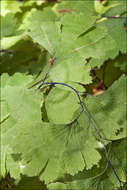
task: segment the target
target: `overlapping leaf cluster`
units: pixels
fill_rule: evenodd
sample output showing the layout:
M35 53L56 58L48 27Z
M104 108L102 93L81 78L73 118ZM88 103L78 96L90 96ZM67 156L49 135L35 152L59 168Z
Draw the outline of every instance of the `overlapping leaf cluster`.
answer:
M0 66L1 78L1 178L2 188L5 188L2 181L8 174L16 181L10 187L10 189L34 189L38 190L42 189L57 190L81 189L89 190L93 189L106 190L119 189L120 185L111 168L107 164L102 144L92 127L87 116L83 112L77 122L71 123L81 111L81 107L78 99L75 93L65 86L57 85L50 90L37 91L36 89L29 89L30 86L45 76L49 65L49 59L54 57L55 61L48 75L47 81L60 82L65 83L82 92L84 92L93 85L95 85L91 74L91 69L98 67L97 74L105 83L108 88L103 94L85 97L81 96L83 102L87 107L87 109L98 130L105 140L109 156L120 179L124 184L126 180L126 169L125 150L126 132L125 128L126 122L126 38L126 28L124 19L110 19L101 17L101 12L108 16L114 16L119 15L126 16L126 5L125 1L115 1L109 0L105 5L98 9L95 5L96 2L92 0L72 1L72 0L56 2L52 1L24 0L26 1L1 1L2 8L1 15L1 49L6 50L1 53L1 62ZM27 186L23 176L27 176L30 179L35 176L38 181L34 177L33 181ZM102 68L106 63L105 78L102 77ZM41 180L43 183L38 185ZM86 90L83 86L87 86Z

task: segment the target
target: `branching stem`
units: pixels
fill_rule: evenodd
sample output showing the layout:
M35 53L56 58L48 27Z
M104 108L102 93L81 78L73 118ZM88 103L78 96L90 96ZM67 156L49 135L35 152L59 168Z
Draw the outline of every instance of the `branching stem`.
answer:
M107 161L114 173L114 174L119 182L120 186L120 189L122 190L122 182L117 174L117 173L112 163L111 164L111 160L110 160L106 146L104 142L104 139L103 138L96 127L87 109L87 106L86 105L82 103L79 93L76 89L69 85L65 83L55 82L45 82L41 83L39 87L36 89L42 89L40 88L44 85L53 85L51 86L60 85L65 86L73 90L77 96L77 97L82 108L82 110L79 114L76 119L75 119L69 124L72 124L79 119L80 116L83 111L86 115L92 127L97 135L100 139L103 145Z
M83 112L84 112L88 119L93 129L99 138L100 138L101 142L103 145L106 157L107 163L111 168L114 174L119 182L120 186L120 190L122 190L122 182L119 177L109 157L109 156L106 146L104 142L104 139L96 127L92 118L89 113L86 105L81 101L80 92L76 90L76 89L69 85L65 83L57 82L45 82L45 80L46 80L52 65L51 62L48 68L48 71L47 71L45 76L43 80L41 80L33 85L32 87L40 83L41 81L41 83L38 87L37 89L40 90L43 88L50 87L48 86L56 87L54 86L59 85L67 87L71 89L76 95L79 101L79 103L82 109L81 111L75 119L70 123L67 125L71 125L75 123L80 117ZM45 85L47 86L42 86Z

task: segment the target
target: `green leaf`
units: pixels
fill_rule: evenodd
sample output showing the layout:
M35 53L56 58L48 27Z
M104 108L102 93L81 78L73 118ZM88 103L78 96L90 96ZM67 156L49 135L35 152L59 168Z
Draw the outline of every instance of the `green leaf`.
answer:
M122 15L127 11L126 2L127 1L123 0L118 1L120 0L116 0L113 2L112 0L108 0L108 4L111 5L113 3L117 3L118 5L118 6L111 8L113 9L108 10L108 13L107 11L106 15L111 16Z
M72 12L72 14L68 14L62 17L61 22L62 25L65 26L63 29L65 33L66 31L71 33L71 35L75 38L79 37L80 35L84 33L93 26L94 26L95 22L97 18L97 17L94 16L90 14L87 15L87 20L86 18L86 14L80 13L79 14L75 13Z
M87 84L91 83L91 78L89 74L91 69L88 65L84 64L84 60L89 57L94 57L96 58L101 56L105 54L104 53L109 47L109 43L107 44L107 40L108 42L110 41L111 43L111 48L113 45L113 41L106 34L106 32L104 28L96 28L90 32L83 36L82 36L76 40L75 40L69 35L68 37L68 34L63 32L62 37L63 41L62 46L63 47L58 54L59 56L56 55L56 59L54 67L50 75L52 80L54 81L65 82L73 82L73 81L85 84ZM74 87L73 85L75 84L72 84L73 88Z
M40 124L35 122L32 124L30 120L26 125L25 122L20 125L20 129L16 130L17 126L13 134L12 144L14 148L14 152L22 153L23 157L24 168L22 170L23 174L30 176L39 175L41 180L43 180L47 183L56 179L60 174L65 173L69 173L73 175L79 171L82 171L86 166L86 169L90 169L93 165L97 165L101 157L95 148L99 147L98 143L88 130L84 125L80 124L77 126L72 126L58 125L49 125L45 123ZM92 154L96 157L90 157L90 154ZM13 141L16 141L15 145ZM77 164L75 166L75 160ZM25 143L26 145L24 149ZM82 137L85 136L85 138Z
M6 75L2 75L1 79L3 86L2 90L1 91L2 114L3 118L2 130L9 129L9 127L13 127L17 122L22 121L29 118L34 117L38 120L40 119L41 121L41 114L37 113L40 112L40 99L38 95L33 92L29 90L25 89L26 87L32 79L31 76L27 76L19 74L16 74L12 77L10 77ZM34 108L36 110L32 113L31 109L32 105ZM25 119L24 117L24 110L27 112ZM6 118L4 122L4 120L5 116ZM18 84L18 88L17 86Z
M1 158L0 156L1 167L0 176L0 180L3 176L3 179L5 177L7 173L6 168L6 157L7 151L6 153L7 148L5 146L1 146L0 152Z
M1 30L2 28L1 33L1 38L9 36L13 36L16 35L17 30L19 25L17 22L17 20L14 15L13 13L10 13L6 14L6 16L2 17L1 22Z
M118 55L120 50L122 53L126 53L126 45L127 47L126 40L126 28L124 26L124 21L126 21L122 18L114 19L116 18L112 19L114 18L109 18L104 21L105 22L100 23L100 25L106 26L109 34L112 38L113 39L115 40L116 44L116 45L115 49L107 53L110 54L110 57L113 58L117 55ZM120 1L116 0L115 2L119 5L113 8L105 14L107 15L105 16L112 16L116 17L114 16L119 16L123 17L126 16L125 14L127 10L126 3L126 1ZM110 4L112 4L112 1L110 0L109 3Z
M46 27L45 23L53 21L55 21L57 17L56 16L52 10L53 9L47 8L46 8L42 11L44 12L37 10L32 10L24 20L24 28L28 30L28 34L33 40L33 41L38 43L41 44L41 45L46 43L46 49L48 45L49 48L50 49L48 49L51 54L53 53L52 50L53 52L52 45L50 43L50 41L47 42L48 38L47 39L47 34L45 32L46 28L43 29L43 33L42 30L42 25ZM53 26L51 27L53 27L50 32L52 34L54 34L56 32L56 28ZM53 39L55 37L54 35ZM53 29L53 33L52 31ZM45 48L45 45L44 46Z
M100 59L94 58L92 58L89 62L89 63L92 68L96 67L100 68L108 58L105 56L103 57L98 58Z
M77 89L77 90L82 91L84 90L78 83L88 84L92 82L92 77L91 79L90 73L91 67L88 65L86 63L82 58L77 57L73 58L75 57L62 61L62 63L61 64L57 64L57 60L50 73L50 77L52 81L56 81L63 82L69 84ZM59 88L63 88L64 87L58 86Z
M76 126L77 127L73 126L75 128L70 130L69 138L70 138L68 142L67 140L66 148L63 154L62 160L62 165L65 170L65 173L70 174L74 176L76 174L80 171L83 171L83 169L87 170L91 169L94 165L98 165L98 163L101 158L101 156L97 150L98 146L98 141L89 133L91 133L89 129L85 126L85 123L80 121ZM93 157L90 156L93 155ZM84 128L83 126L84 124Z
M98 176L100 177L87 178L74 180L66 181L65 183L59 180L56 182L52 183L48 185L49 190L60 190L58 189L64 190L68 190L72 189L77 190L77 189L81 190L85 188L86 190L90 190L94 188L95 190L99 189L103 190L107 189L111 190L113 189L117 189L121 186L116 178L116 177L112 171L112 170L108 165L108 168L103 175ZM126 139L122 139L124 140L114 142L111 148L110 153L111 160L114 164L115 169L118 175L123 182L127 181L126 180L125 174L125 170L126 166L125 161L126 155L125 157L125 152L126 144L125 146Z
M84 69L87 73L80 75L82 70L83 72L83 64L85 59L91 57L98 58L105 55L108 50L113 48L115 44L107 33L106 29L103 27L98 27L91 30L85 33L82 32L87 30L92 27L95 21L95 17L91 16L91 21L88 26L87 19L82 20L84 26L77 31L75 31L73 35L70 31L70 27L65 20L67 16L69 23L71 19L71 30L74 29L77 23L78 15L74 14L63 17L60 22L56 21L56 17L52 16L52 19L50 16L45 18L45 14L46 8L43 14L39 11L32 11L25 22L25 26L29 29L28 34L32 37L33 41L38 43L46 49L51 55L56 57L55 65L54 69L50 75L52 80L55 81L55 80L65 82L78 82L88 84L91 82L91 78L89 75L90 67L84 65ZM38 20L41 16L43 21L41 25L38 24ZM70 68L74 68L74 72L70 72ZM59 73L63 71L62 78ZM78 39L76 36L82 34ZM87 14L88 18L90 17L90 14ZM52 12L48 10L50 15ZM73 15L75 15L75 19L74 20ZM79 64L75 63L79 61ZM62 30L61 27L61 22L62 24ZM68 72L70 75L69 77Z
M74 118L74 115L75 111L81 106L78 103L78 101L76 95L72 92L67 90L56 88L49 93L49 94L46 99L46 105L45 103L46 109L48 116L49 121L54 123L57 124L66 124L71 122ZM63 112L63 110L64 110L66 111ZM61 113L62 112L62 115Z
M54 8L55 11L56 9L57 15L59 11L62 10L72 10L70 11L78 13L82 13L87 14L85 15L92 13L90 14L94 14L95 13L94 8L94 4L93 0L87 1L86 0L84 1L85 0L79 1L75 0L72 0L68 1L61 1L61 3L56 4ZM59 14L62 15L62 13Z
M1 48L3 49L7 49L14 45L20 40L21 40L22 36L22 35L17 35L19 36L9 37L4 37L1 41Z
M19 88L15 87L6 86L8 87L6 89L5 87L6 99L7 103L8 101L8 105L10 108L11 115L18 120L20 119L21 120L31 119L31 117L38 120L41 119L41 114L38 114L39 111L40 113L40 103L39 98L37 101L37 97L39 97L33 92L29 90L24 89L20 87ZM24 115L24 110L27 114ZM32 111L32 107L34 108Z
M22 4L20 4L22 3L15 0L12 1L8 0L4 1L2 0L1 3L1 13L0 13L3 17L4 16L8 13L12 13L21 12L21 9L20 8Z
M88 169L97 164L100 159L100 156L96 149L99 146L95 139L90 133L90 131L88 136L87 128L88 127L84 128L84 123L80 122L79 126L57 125L52 125L41 122L40 107L40 101L38 95L33 92L29 90L24 89L24 85L29 82L22 78L22 82L18 82L20 75L15 76L3 85L3 89L4 89L2 97L7 104L6 112L10 114L10 116L7 121L3 122L2 127L2 142L3 146L8 146L12 149L11 154L22 153L22 159L16 162L13 157L9 154L8 161L8 171L10 168L10 174L17 179L20 173L30 175L28 176L39 175L41 179L46 181L46 183L55 179L59 176L60 173L69 173L74 174L81 170L85 167ZM96 155L94 159L91 159L89 155L89 151L92 151L94 155ZM68 160L73 165L77 160L77 164L74 168L68 165ZM18 171L14 174L13 166L15 163ZM83 132L84 130L84 135L87 134L86 139L82 138ZM13 85L14 81L18 84L18 87ZM43 174L39 173L46 167ZM60 134L63 129L63 135ZM63 172L60 168L64 168ZM5 75L6 80L8 75ZM83 158L85 157L85 163ZM79 146L81 142L81 147ZM32 160L30 159L32 155ZM53 169L52 164L54 167Z
M77 56L82 56L84 59L92 56L93 57L98 57L98 50L99 52L99 56L105 55L104 54L104 52L114 47L114 43L111 38L107 35L107 32L104 27L102 28L96 28L84 35L77 39L72 35L70 35L70 31L66 29L69 27L63 25L63 28L61 32L60 28L60 24L57 22L53 22L49 16L50 22L49 19L46 23L46 19L39 27L38 22L34 21L34 14L32 17L32 14L30 18L26 23L29 28L30 32L28 33L32 38L35 42L37 42L49 51L51 55L56 56L58 60L61 56L65 59L67 57L72 57L74 53ZM72 20L72 24L75 26L76 23L75 20ZM86 24L89 23L85 19ZM39 12L36 13L41 16ZM103 49L101 49L102 47L102 43L103 45ZM108 43L107 45L107 41L108 39ZM110 45L109 47L109 43L110 41ZM60 48L58 47L62 47L62 49ZM104 51L99 51L102 50Z
M1 109L2 117L2 123L1 127L2 137L2 176L6 174L5 172L9 171L11 176L16 179L19 179L22 167L19 167L23 164L21 164L21 160L14 160L14 159L11 154L13 153L11 149L10 143L12 139L11 139L14 134L14 131L19 130L21 124L22 124L23 121L26 121L26 123L33 118L33 120L40 120L41 122L40 101L40 96L36 94L32 91L31 90L27 90L26 87L28 84L32 79L32 77L19 74L15 74L14 76L10 77L7 75L2 75L1 79L2 81L2 90L1 97L2 111ZM6 164L6 171L4 168ZM26 116L25 118L24 116L24 112ZM27 127L27 124L24 126Z
M59 39L60 35L58 33L57 25L55 30L55 24L54 24L50 22L50 23L43 24L44 29L45 33L43 34L47 34L43 41L43 45L51 54L55 52L56 59L55 63L55 67L51 74L51 78L54 82L57 79L59 81L65 82L69 80L73 81L87 84L91 82L90 78L88 75L89 72L84 75L79 75L81 74L80 70L82 66L83 69L83 63L86 58L91 57L96 57L96 58L101 55L104 55L104 52L111 47L111 49L114 43L113 42L107 34L107 33L104 28L98 28L81 37L77 39L73 39L73 37L69 35L66 31L62 33L61 34L61 40ZM84 65L84 70L88 72L88 67L90 70L90 67ZM71 67L75 69L74 72L69 73ZM60 71L63 71L63 67L66 72L64 71L62 76L61 78ZM54 34L50 32L52 27ZM109 46L109 41L111 42L110 47ZM62 49L58 48L62 46ZM103 45L104 49L101 49ZM68 72L70 75L69 77Z
M123 19L114 19L116 20L110 19L108 19L105 21L100 25L106 26L108 30L109 35L115 40L116 45L114 50L112 50L113 52L112 54L118 54L120 50L122 53L126 53L126 45L127 47L126 38L126 30L124 26L124 22ZM111 54L111 52L109 53Z
M14 14L13 13L9 13L7 14L3 17L1 19L1 37L0 35L1 43L1 47L2 49L6 49L12 46L20 40L23 36L24 31L19 29L19 26L18 21Z
M88 118L83 114L82 114L77 123L70 125L54 125L43 123L43 124L30 120L26 120L32 116L34 121L35 115L36 114L29 116L28 111L25 118L23 118L22 123L15 124L15 130L12 128L6 135L8 139L13 130L13 140L11 134L12 144L15 153L22 153L24 159L23 164L25 166L22 170L23 174L31 176L40 174L40 178L47 183L56 179L60 174L64 173L68 173L72 175L76 174L78 171L82 171L84 168L89 169L94 165L98 164L101 157L100 156L96 149L99 145L92 133L92 129L89 124ZM123 97L123 88L126 82L126 77L124 76L117 82L106 92L104 94L97 97L91 97L87 98L88 110L96 122L97 126L103 134L104 138L112 140L113 139L118 139L122 138L126 136L123 128L124 124L121 120L125 121L124 116L125 118L125 109L124 104L119 102L124 100L120 98ZM13 105L9 102L11 113L15 112L14 111ZM119 109L122 110L118 117L116 118L117 113ZM112 109L108 109L108 105L112 105ZM112 96L115 99L112 102ZM32 161L29 160L32 155ZM41 120L38 117L37 121ZM118 102L119 106L115 103ZM119 88L119 94L117 93ZM20 110L20 116L22 110ZM109 120L106 120L108 116ZM95 156L91 157L91 154ZM41 164L43 159L43 165ZM62 167L63 171L60 171ZM16 97L18 94L16 92ZM110 126L113 124L113 127ZM41 162L37 160L41 160ZM15 145L14 140L16 143ZM45 170L42 169L45 168Z
M112 8L118 6L119 4L120 3L115 3L113 2L112 4L108 5L108 3L99 1L100 0L94 0L94 5L96 12L102 15L103 14ZM104 5L104 3L105 3L105 4Z
M1 78L1 84L2 86L0 87L4 88L8 86L14 87L15 85L16 87L19 86L26 87L28 84L29 83L33 80L33 77L29 75L30 76L24 75L26 74L14 73L16 74L10 77L9 76L8 74L3 74Z
M107 164L106 156L104 152L104 146L101 140L97 134L91 120L92 120L96 128L102 136L112 163L120 179L125 183L126 166L125 153L125 141L126 133L125 129L126 113L126 95L125 91L126 87L126 76L121 74L125 73L125 61L126 45L125 38L126 34L125 19L119 18L105 19L96 14L93 0L62 1L58 2L31 1L27 0L21 2L14 0L12 1L2 1L1 22L2 27L1 34L1 53L0 57L1 89L1 174L0 176L3 190L8 185L10 189L20 189L24 190L30 188L34 190L45 189L53 190L72 189L77 190L92 189L111 190L120 189L120 185L111 168ZM56 58L45 81L52 82L64 83L78 90L85 108L86 112L81 114L78 120L74 120L82 110L78 99L75 93L67 86L57 85L47 89L36 90L36 85L33 90L29 89L33 84L44 78L48 68L51 63L50 58ZM100 3L106 11L105 16L125 16L126 12L125 1L117 1L107 0ZM90 93L95 85L98 91L101 87L101 79L108 88L100 92L104 93L99 95L95 94L86 97L82 92L86 91ZM99 67L95 72L98 77L94 78L92 72L95 66ZM39 180L44 181L41 184ZM9 48L9 52L5 50Z
M125 90L126 82L126 78L123 74L120 79L113 84L104 94L96 96L90 97L89 96L85 102L87 106L88 111L95 122L99 130L102 134L105 139L115 140L126 137L125 127L126 115L126 94ZM117 118L116 116L117 114Z
M2 145L1 148L0 152L1 154L0 161L1 159L1 167L0 178L5 178L8 172L10 172L12 178L15 178L16 180L20 180L21 167L21 163L20 160L22 160L18 158L20 158L20 155L16 154L18 155L14 155L13 156L12 151L10 147L8 143L8 145L6 144L7 145ZM2 137L3 139L3 136Z
M20 175L22 171L22 167L23 167L21 163L21 155L19 154L15 154L14 156L12 150L11 152L7 154L6 163L6 168L8 172L10 172L12 178L17 179L15 180L19 181L21 177Z

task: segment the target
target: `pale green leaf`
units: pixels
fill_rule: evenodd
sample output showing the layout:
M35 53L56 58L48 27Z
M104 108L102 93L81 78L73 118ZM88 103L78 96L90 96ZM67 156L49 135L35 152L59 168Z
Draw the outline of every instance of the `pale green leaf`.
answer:
M62 180L57 180L57 181L48 185L49 190L60 190L58 189L64 190L68 190L72 189L77 190L77 189L82 190L85 188L85 190L90 190L94 188L95 190L99 189L103 190L108 189L108 190L117 189L121 186L120 185L110 166L108 168L103 175L98 176L100 177L86 178L84 176L84 179L82 178L77 179L77 180L70 177L68 181L64 182L60 181ZM114 165L113 165L121 181L126 182L125 171L126 165L125 161L126 155L123 153L125 153L126 145L125 146L126 139L122 139L124 140L114 142L110 150L110 154L111 160L112 161ZM63 179L66 180L66 179L67 178Z
M19 29L20 23L19 25L18 20L13 13L9 13L4 16L2 16L1 21L1 33L0 37L1 41L1 48L4 49L10 48L12 46L18 42L23 36L24 31Z
M2 38L1 43L1 48L3 49L7 49L14 45L20 40L21 40L22 36L23 35L17 35L19 36L6 37Z
M32 77L23 75L17 73L14 76L10 77L6 75L2 75L1 80L3 87L1 90L1 102L2 108L1 112L2 114L1 123L2 121L2 125L1 127L2 131L5 131L14 126L17 122L22 121L29 118L30 120L31 118L32 117L38 119L36 120L41 120L41 114L39 114L40 110L40 98L39 94L35 94L33 91L26 89L28 87L26 87L32 79ZM26 117L24 117L24 109L26 113ZM34 107L34 111L33 112L31 108L32 106ZM18 84L18 88L17 86Z
M124 20L122 19L114 19L116 20L110 19L108 19L104 21L101 25L106 26L108 30L109 35L115 40L116 46L115 44L115 49L110 52L109 53L116 54L116 56L119 52L120 50L122 53L126 53L126 45L127 47L126 38L126 30L124 26ZM113 53L111 52L113 51Z
M7 151L7 147L5 146L1 146L0 153L0 161L1 165L0 176L0 180L3 176L3 179L5 177L7 173L6 166L6 156L7 152L5 151Z
M113 3L119 4L118 5L118 6L111 8L113 9L107 10L109 11L105 14L109 16L123 15L123 12L124 14L127 10L126 4L126 0L117 0L111 1L113 0L108 0L108 4L111 5Z
M112 8L117 6L120 4L118 3L113 2L113 3L109 5L107 1L107 4L106 1L104 5L104 2L102 2L98 0L94 0L94 6L97 13L102 14L103 14Z
M68 14L62 17L61 22L62 25L66 27L63 28L64 33L66 31L71 33L71 34L74 38L78 37L82 34L84 33L93 26L94 26L95 22L97 18L94 16L90 14L87 15L82 13L78 14L72 12L72 14Z
M33 79L34 78L30 75L28 76L24 74L16 73L14 75L10 77L8 74L3 74L1 78L1 87L3 87L3 88L7 86L20 86L21 84L22 87L26 87Z
M92 13L90 14L94 14L95 12L94 8L94 4L93 0L88 0L90 1L86 0L81 0L83 1L79 0L70 0L68 1L61 1L61 3L56 4L54 8L56 11L58 15L58 12L61 10L71 10L73 12L87 14L85 15ZM62 15L62 13L59 14Z
M93 57L97 57L98 56L97 51L99 51L99 56L100 56L104 55L104 51L106 51L113 48L114 44L112 40L107 34L105 28L96 28L84 35L77 39L70 32L70 30L66 24L64 26L64 21L63 23L62 32L60 26L61 25L57 22L53 22L57 19L53 15L52 18L50 16L51 12L49 12L49 18L45 17L45 10L42 15L42 13L38 11L32 11L25 23L25 24L29 30L28 35L30 35L35 42L37 42L49 51L51 55L58 57L62 56L66 57L67 55L71 57L72 55L73 57L73 53L78 52L84 57L84 59L91 56ZM72 17L70 15L71 24L73 28L77 24L76 20ZM38 25L38 21L37 18L41 18L42 16L41 24ZM86 18L84 21L84 25L88 25L88 22ZM83 30L85 31L85 27L82 31L80 30L79 34L83 34ZM101 52L102 48L101 41L103 44L103 52L102 50ZM88 17L90 16L88 13ZM92 26L92 24L89 25ZM91 18L92 20L92 15ZM108 40L108 45L107 43ZM110 41L110 46L109 44Z
M65 173L69 173L73 175L79 171L82 171L84 168L89 169L94 165L97 165L101 157L96 149L99 145L95 139L90 133L91 133L85 125L79 124L78 126L50 125L44 123L40 124L35 122L33 123L29 122L25 122L20 125L20 129L14 131L13 136L12 143L15 152L22 153L24 161L23 175L24 174L31 176L35 175L39 175L41 180L45 180L46 183L50 182L57 178L60 174ZM90 157L90 153L94 155L94 157ZM14 145L14 141L18 142ZM75 166L75 160L77 163ZM27 125L27 128L24 126Z
M12 13L21 12L20 6L21 8L22 3L15 0L1 0L0 4L1 2L1 13L0 13L3 17L4 16L8 13Z
M54 123L57 124L66 124L71 122L74 118L74 115L75 111L81 106L78 103L78 101L76 95L72 92L67 90L56 88L49 93L49 94L46 99L46 105L45 103L46 109L48 116L49 121Z
M58 65L56 60L56 64L53 67L52 71L50 73L50 78L54 81L64 82L65 83L70 84L78 90L82 91L83 90L80 86L81 89L79 89L79 87L78 83L88 84L91 83L92 79L90 75L91 66L85 64L87 63L81 58L75 56L75 58L70 58L66 60L66 59L59 64L58 62ZM61 87L59 86L59 88L63 88Z
M116 140L116 139L120 139L126 137L126 131L125 127L126 123L126 94L125 90L126 82L126 77L123 75L120 79L113 84L109 89L102 94L97 96L90 97L89 96L85 102L87 106L88 111L93 119L94 119L96 125L98 129L102 134L105 139Z

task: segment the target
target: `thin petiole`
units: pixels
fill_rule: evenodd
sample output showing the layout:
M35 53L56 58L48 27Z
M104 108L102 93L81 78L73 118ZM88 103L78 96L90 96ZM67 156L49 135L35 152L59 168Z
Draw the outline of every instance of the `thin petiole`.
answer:
M30 89L35 86L41 83L43 84L44 82L47 78L50 70L52 66L51 64L50 64L44 78L41 80L37 82L30 87L28 88ZM39 87L38 88L39 90Z
M106 168L107 168L109 164L114 174L119 182L120 186L120 190L122 190L122 182L117 174L117 173L109 157L108 152L106 146L104 142L104 138L103 138L98 130L95 125L94 122L87 109L87 107L81 100L81 98L79 94L81 93L71 86L65 83L55 82L45 82L45 80L46 80L49 73L50 69L54 62L54 59L50 61L50 66L49 64L48 70L43 80L41 80L34 84L31 88L36 85L40 83L41 83L37 89L40 90L42 89L50 86L55 87L56 85L60 85L70 88L76 95L79 101L80 106L81 104L82 109L81 111L75 119L70 123L68 125L74 124L80 117L83 112L84 112L88 119L92 127L99 138L100 138L101 142L103 145L106 157L107 163L108 164ZM45 86L42 85L47 85Z
M83 108L82 110L74 120L67 125L71 125L78 121L78 120L83 112Z
M87 109L86 105L82 103L80 96L77 90L71 86L67 84L58 82L44 82L37 88L39 89L44 85L60 85L65 86L73 90L77 96L80 104L82 108L82 110L79 114L76 119L71 122L72 123L73 123L78 120L82 112L84 112L88 119L92 127L97 135L100 139L103 145L106 157L107 162L110 166L114 174L119 182L120 186L120 189L122 190L122 182L117 174L117 173L113 165L110 160L106 146L104 142L104 139L103 138L96 127Z

